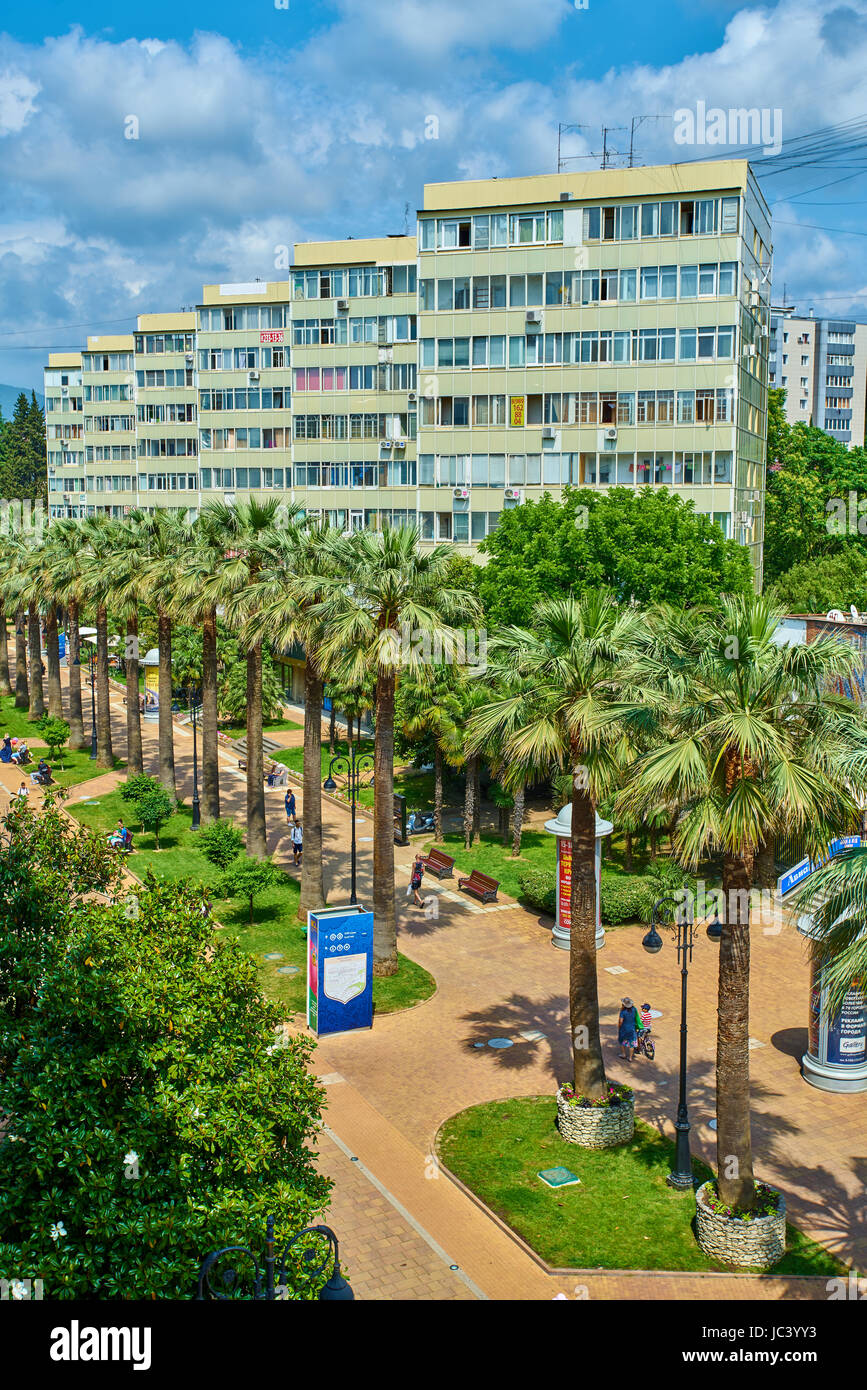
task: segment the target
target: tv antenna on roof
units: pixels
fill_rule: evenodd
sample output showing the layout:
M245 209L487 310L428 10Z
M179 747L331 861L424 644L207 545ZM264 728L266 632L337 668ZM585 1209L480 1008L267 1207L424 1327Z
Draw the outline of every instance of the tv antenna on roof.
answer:
M635 133L644 121L663 119L662 115L656 115L640 115L632 117L630 127L602 127L602 150L574 156L563 156L562 151L562 135L590 127L582 125L562 123L558 125L558 173L566 171L569 164L583 159L600 159L602 170L612 168L612 159L625 159L629 168L636 167ZM609 134L614 131L624 131L629 128L630 138L628 152L610 148L608 140Z

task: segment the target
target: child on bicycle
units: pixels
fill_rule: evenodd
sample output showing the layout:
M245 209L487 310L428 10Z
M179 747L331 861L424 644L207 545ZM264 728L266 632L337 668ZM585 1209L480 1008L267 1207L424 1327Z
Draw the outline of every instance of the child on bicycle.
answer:
M648 1031L651 1027L651 1017L650 1006L647 1002L641 1005L640 1014L640 1019L639 1032Z

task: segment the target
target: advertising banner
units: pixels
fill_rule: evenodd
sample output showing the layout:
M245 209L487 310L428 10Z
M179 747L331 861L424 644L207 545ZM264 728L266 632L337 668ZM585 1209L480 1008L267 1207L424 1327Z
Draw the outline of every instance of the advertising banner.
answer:
M371 1027L373 1019L372 981L373 943L373 914L356 905L337 908L326 908L308 913L308 945L307 1016L308 1026L319 1036Z
M510 399L510 423L511 427L523 427L525 423L525 396L512 396Z
M826 1062L842 1066L860 1066L867 1060L867 1012L865 996L862 990L853 985L844 1000L839 1014L828 1022Z
M572 848L570 839L558 837L558 872L557 919L560 926L565 930L569 930L571 926L571 893L572 871Z
M159 668L155 666L144 666L144 718L149 719L157 719L159 714Z
M862 838L859 834L837 838L830 842L826 859L814 861L807 857L786 871L777 881L777 888L780 895L784 897L808 877L819 867L830 859L848 850L862 846Z

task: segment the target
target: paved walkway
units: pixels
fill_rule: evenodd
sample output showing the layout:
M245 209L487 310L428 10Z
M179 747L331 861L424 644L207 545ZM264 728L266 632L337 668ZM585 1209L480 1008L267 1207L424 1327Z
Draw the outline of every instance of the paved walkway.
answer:
M575 1297L576 1277L552 1276L440 1171L430 1158L440 1124L467 1105L514 1095L550 1094L568 1073L567 954L551 947L550 924L509 900L485 909L458 896L448 884L426 883L425 894L437 897L438 917L428 918L404 897L413 850L396 849L399 948L435 975L438 993L415 1009L377 1019L374 1030L322 1040L314 1064L326 1083L326 1124L320 1163L337 1181L330 1214L359 1296L371 1298L554 1298L559 1291ZM784 1188L792 1220L859 1270L867 1269L867 1216L863 1201L867 1147L864 1096L828 1095L806 1085L797 1065L806 1045L808 971L802 939L782 922L779 932L754 929L751 1026L754 1153L757 1173ZM654 958L642 952L640 927L610 931L599 962L600 1013L609 1074L635 1086L637 1115L671 1135L675 1111L680 976L669 940ZM592 1274L578 1279L593 1298L826 1298L825 1282L729 1275ZM708 1124L714 1110L717 948L701 936L690 972L690 1111L693 1151L715 1163L715 1136ZM619 1061L615 1038L619 1001L624 992L659 1009L656 1063ZM328 802L323 807L326 887L332 902L346 894L349 813L345 807ZM266 790L269 847L280 863L291 861L280 790ZM245 782L233 756L221 756L223 813L244 816ZM358 888L362 902L371 896L372 822L358 816ZM191 795L191 736L180 728L174 740L179 793ZM111 699L115 753L125 755L125 713L120 697ZM117 784L119 774L109 773L72 791L72 799L95 797ZM142 723L146 765L155 772L157 725ZM514 1046L496 1052L485 1044L491 1037L509 1037ZM8 768L0 764L0 780L8 786Z

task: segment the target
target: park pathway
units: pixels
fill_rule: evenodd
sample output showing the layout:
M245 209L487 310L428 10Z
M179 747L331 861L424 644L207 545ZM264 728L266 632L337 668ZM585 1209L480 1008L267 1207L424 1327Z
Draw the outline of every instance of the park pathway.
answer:
M379 1017L372 1030L321 1040L314 1061L328 1097L319 1163L335 1180L330 1219L341 1239L341 1253L360 1298L553 1298L558 1295L634 1299L827 1298L825 1281L764 1276L601 1273L553 1276L431 1160L438 1129L449 1116L470 1105L515 1095L550 1094L569 1073L567 955L551 946L550 923L508 899L487 908L463 900L449 883L426 882L425 894L437 897L437 917L427 916L404 897L413 850L396 849L399 948L433 974L438 988L433 998L406 1012ZM757 1174L785 1189L791 1219L857 1270L867 1270L867 1217L863 1196L867 1167L867 1110L863 1096L830 1095L811 1088L800 1077L799 1058L805 1049L809 974L802 940L784 920L754 930L752 944L751 1056L754 1152ZM600 1016L609 1075L636 1088L636 1114L671 1136L676 1102L680 975L670 941L652 958L641 949L642 928L609 930L599 964ZM693 1152L715 1164L714 1102L717 948L701 936L690 971L689 1096ZM656 1062L619 1060L615 1021L623 994L659 1009ZM347 897L349 814L344 805L323 801L326 888L331 902ZM293 873L280 789L266 790L269 851ZM222 813L244 819L245 782L234 756L221 754ZM373 822L358 815L358 886L360 901L370 901ZM175 754L179 794L188 801L192 790L192 738L185 729L176 729ZM92 798L118 784L119 774L109 773L72 791L71 800ZM115 754L125 754L125 712L120 695L111 698ZM157 727L142 723L146 767L156 772ZM493 1038L509 1038L513 1046L495 1050L486 1044ZM11 792L7 768L0 764L0 782Z

